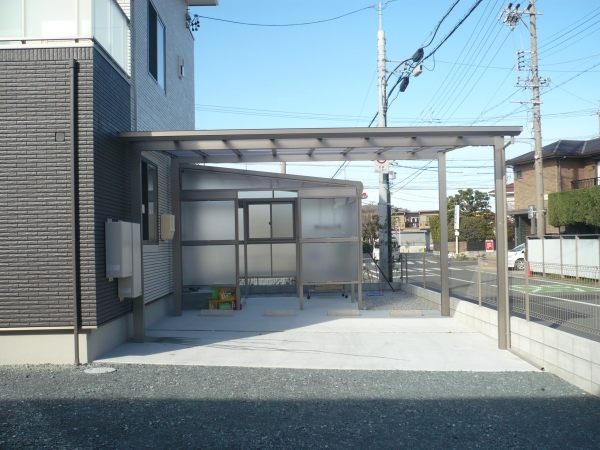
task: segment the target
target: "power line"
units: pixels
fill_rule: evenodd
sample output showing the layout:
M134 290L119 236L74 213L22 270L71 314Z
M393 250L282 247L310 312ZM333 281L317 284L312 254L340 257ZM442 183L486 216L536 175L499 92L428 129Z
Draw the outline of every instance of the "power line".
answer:
M570 33L574 31L600 14L600 12L590 17L588 15L600 10L600 8L597 8L575 22L566 27L552 35L547 39L549 39L565 30L566 30L587 17L589 18L583 22L572 29L549 41L546 41L539 46L538 50L540 50L553 42Z
M488 39L492 29L491 23L490 19L500 0L496 0L494 5L488 4L481 15L474 29L471 33L466 43L462 48L457 60L463 58L470 62L474 61L481 48ZM434 106L438 105L446 99L460 82L459 80L462 76L466 69L464 67L453 73L455 65L453 65L443 81L439 84L438 88L420 113L419 117L427 110L434 110ZM488 28L484 32L484 27L480 25L490 5L490 10L485 21L490 22ZM443 88L445 90L439 98L438 95ZM478 30L476 34L474 30ZM474 53L471 52L475 48Z
M340 19L357 13L368 9L375 8L376 5L371 5L366 7L338 16L331 18L315 21L298 23L278 24L270 24L252 23L236 21L211 17L200 15L194 15L200 18L217 21L229 23L239 25L249 26L266 27L287 27L302 26L318 24L332 21ZM385 2L386 4L391 3L398 1L399 0L389 0Z
M450 14L460 1L461 0L456 0L451 6L444 16L441 18L436 27L429 35L433 34L428 44L422 45L423 49L429 46L433 41L434 40L441 25L444 21Z
M479 5L483 0L477 0L475 3L465 15L433 50L433 51L423 58L422 61L423 62L435 54L440 47L445 43L464 22L472 13Z

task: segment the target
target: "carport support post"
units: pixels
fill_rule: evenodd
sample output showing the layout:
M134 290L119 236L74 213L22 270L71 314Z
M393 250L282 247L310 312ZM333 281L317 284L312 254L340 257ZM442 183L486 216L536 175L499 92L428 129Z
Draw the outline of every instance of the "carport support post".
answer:
M181 238L180 234L181 226L180 222L181 218L180 209L180 184L179 180L180 174L180 165L177 158L171 158L171 183L172 205L172 213L175 217L175 230L172 242L173 283L173 316L182 316L182 274L181 251Z
M141 150L131 150L131 209L132 223L140 223L141 242L143 242L142 217L142 197ZM142 344L145 340L145 301L142 287L142 295L132 300L133 308L133 326L134 342ZM144 279L143 262L143 243L141 246L141 253L142 269L141 274L142 280Z
M508 279L507 217L506 204L506 178L505 147L503 137L495 137L494 144L494 165L495 183L496 239L497 246L496 250L498 283L497 283L498 315L498 348L507 350L510 346L510 334L509 302Z
M441 316L450 316L449 283L448 244L448 205L446 181L446 154L443 152L438 152L438 177L440 232L440 272L441 284L440 288L441 302Z

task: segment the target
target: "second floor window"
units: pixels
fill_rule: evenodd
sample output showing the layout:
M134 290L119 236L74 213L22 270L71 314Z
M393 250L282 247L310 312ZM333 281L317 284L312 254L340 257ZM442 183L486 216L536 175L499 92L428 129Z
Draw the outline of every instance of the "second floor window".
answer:
M522 171L518 170L517 172L516 170L515 176L516 174L516 179L522 179L523 175L522 177Z
M148 57L149 67L149 71L160 87L164 90L165 88L165 48L166 36L165 27L151 2L148 2L148 38L149 52Z

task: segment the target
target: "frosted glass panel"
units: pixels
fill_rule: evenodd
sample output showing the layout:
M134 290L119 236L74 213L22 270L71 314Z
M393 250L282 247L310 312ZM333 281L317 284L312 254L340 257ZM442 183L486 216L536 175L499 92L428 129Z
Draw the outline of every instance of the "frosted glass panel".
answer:
M238 198L242 199L259 198L273 198L273 192L271 191L241 191L243 192L238 192Z
M332 238L353 237L357 237L357 207L355 198L334 198L330 199L301 199L302 238Z
M247 246L248 256L248 276L251 277L271 277L271 244L254 244Z
M233 189L269 189L271 185L269 178L226 173L192 170L184 170L182 174L182 190L210 190Z
M0 37L23 37L22 22L22 4L20 0L14 1L8 1L4 0L0 2Z
M245 238L244 217L244 209L242 208L238 208L238 239L242 242Z
M76 0L25 0L25 36L32 37L78 37L77 26L78 21L77 14Z
M272 244L272 258L273 276L296 276L296 244Z
M294 223L293 204L290 203L272 204L272 238L294 238Z
M78 28L79 26L78 33L81 36L92 36L92 0L79 0L79 6L78 17L79 21Z
M341 242L339 243L308 243L302 244L302 281L307 283L322 282L352 282L357 281L358 273L358 247L356 242Z
M235 206L233 201L195 201L193 202L182 202L181 207L182 241L209 240L235 240Z
M577 244L578 248L578 265L599 266L599 248L600 240L596 239L579 239Z
M298 193L297 192L287 191L274 191L274 198L296 198L298 197Z
M111 37L110 42L111 44L109 49L107 49L111 55L119 64L122 68L127 69L127 30L128 28L126 20L121 10L115 1L111 1L111 16L110 27Z
M182 246L182 271L183 285L219 285L236 284L236 270L235 249L235 245L213 245L209 246Z
M110 28L111 4L111 0L94 0L94 37L108 52L110 49L110 41L111 37Z
M576 239L562 239L562 264L575 265L577 264L576 243L577 245Z
M270 214L270 204L258 204L254 205L248 205L249 215L249 239L264 238L271 238L271 228L270 223L271 219Z

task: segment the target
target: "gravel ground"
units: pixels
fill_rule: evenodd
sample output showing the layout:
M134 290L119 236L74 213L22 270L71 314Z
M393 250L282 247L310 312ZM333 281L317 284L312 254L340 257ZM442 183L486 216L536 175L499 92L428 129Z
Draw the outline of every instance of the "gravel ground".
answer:
M391 291L383 291L379 292L375 291L363 291L363 307L367 310L426 310L431 308L428 304L418 297L406 292L400 291L393 292ZM373 292L377 294L373 296L368 293Z
M519 449L597 449L600 441L600 400L547 373L398 372L394 371L331 371L174 366L118 365L116 372L99 375L85 374L83 368L54 366L0 367L0 449L140 449L197 448L220 449L395 449L402 448Z

